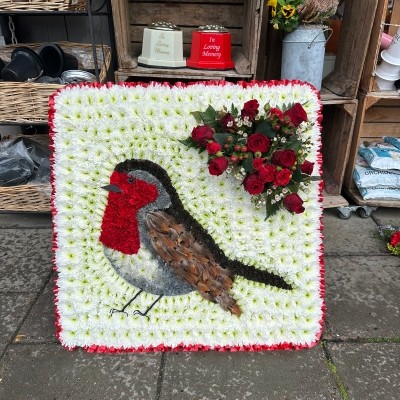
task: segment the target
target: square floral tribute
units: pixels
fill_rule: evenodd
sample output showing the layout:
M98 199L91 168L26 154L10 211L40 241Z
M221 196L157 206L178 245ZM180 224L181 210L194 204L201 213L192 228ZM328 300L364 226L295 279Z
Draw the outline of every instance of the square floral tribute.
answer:
M89 351L114 352L127 351L204 350L228 351L308 348L316 344L321 336L324 316L324 291L323 268L320 132L321 105L317 90L307 84L295 81L245 83L211 82L172 85L167 84L71 85L55 93L50 100L50 122L53 151L52 172L55 267L58 273L56 289L57 336L65 348L82 347Z

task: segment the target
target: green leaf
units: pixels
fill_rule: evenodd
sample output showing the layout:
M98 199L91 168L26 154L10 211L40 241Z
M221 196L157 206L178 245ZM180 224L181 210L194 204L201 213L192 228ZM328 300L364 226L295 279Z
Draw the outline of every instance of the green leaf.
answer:
M213 137L215 141L221 145L222 146L227 142L227 138L232 135L228 133L215 133Z
M191 113L194 117L197 123L200 124L204 121L202 121L201 113L198 111L193 112Z
M275 214L276 214L280 207L280 203L271 204L270 201L267 201L266 208L266 218L264 219L267 219Z
M210 104L204 112L200 112L201 117L204 123L204 124L209 125L212 127L215 127L216 112L214 108L213 108Z
M191 147L193 147L196 143L192 138L188 137L188 138L182 140L178 140L178 141L186 146Z
M246 172L250 172L253 171L253 160L254 158L252 153L246 153L248 154L248 158L243 160L242 165Z
M233 103L232 102L231 109L230 113L235 117L237 117L239 114L239 110L235 107Z
M205 148L201 146L199 146L199 144L191 138L190 137L183 140L177 140L181 143L186 146L190 148L194 148L196 149L201 153L206 150L205 149Z
M293 107L294 103L287 103L289 104L284 103L282 107L281 111L284 112L288 110Z
M256 126L255 131L256 132L260 133L272 139L276 136L276 133L272 128L271 124L267 121L264 121L260 123L260 124Z
M296 169L292 174L292 180L296 182L301 182L303 177L302 174L301 170L299 166L298 165Z
M287 149L291 149L292 150L296 153L297 153L297 151L301 149L302 145L302 141L298 139L294 139L294 137L290 142L286 144L285 148Z

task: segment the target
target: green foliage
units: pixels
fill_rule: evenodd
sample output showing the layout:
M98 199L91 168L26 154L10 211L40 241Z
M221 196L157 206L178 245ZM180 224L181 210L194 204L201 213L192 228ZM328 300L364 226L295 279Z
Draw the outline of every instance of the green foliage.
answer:
M254 157L252 153L249 153L248 156L248 158L243 161L242 165L245 171L249 173L252 172L253 168L253 161Z
M266 120L265 120L260 123L261 124L256 125L255 131L264 135L272 139L276 136L276 132L273 130L270 122Z
M268 5L272 6L271 17L270 21L274 29L281 30L287 32L291 32L297 28L300 22L300 16L297 11L297 7L303 4L303 0L269 0L267 4Z
M231 134L227 133L215 133L214 136L214 140L222 146L225 144L229 136L233 136Z
M205 151L205 148L199 146L197 142L195 141L190 137L187 138L183 140L177 140L181 143L186 146L190 148L194 148L196 149L201 153Z
M201 117L203 121L204 124L209 125L214 128L215 128L216 124L216 112L214 108L210 105L209 105L205 112L203 112L201 113Z
M231 106L231 108L230 113L235 117L237 117L239 115L239 111L234 105L233 103Z
M271 198L268 198L266 204L266 218L264 219L267 219L277 213L277 212L280 208L280 204L281 203L277 202L273 204L271 202Z

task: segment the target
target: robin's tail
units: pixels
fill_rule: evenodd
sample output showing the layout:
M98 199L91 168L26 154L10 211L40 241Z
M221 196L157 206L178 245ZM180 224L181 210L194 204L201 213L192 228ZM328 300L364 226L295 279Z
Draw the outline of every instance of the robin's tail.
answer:
M240 316L242 312L235 299L228 293L224 291L219 295L214 298L214 299L221 307L223 309L227 311L230 311L233 315Z

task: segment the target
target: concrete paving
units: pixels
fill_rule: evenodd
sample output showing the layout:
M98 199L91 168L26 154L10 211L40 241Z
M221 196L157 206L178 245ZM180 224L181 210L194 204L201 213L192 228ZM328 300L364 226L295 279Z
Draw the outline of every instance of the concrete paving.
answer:
M45 214L0 214L0 399L9 400L101 400L105 399L154 400L220 400L268 400L295 399L362 400L366 399L395 400L400 399L400 257L391 256L377 234L377 224L390 224L400 226L400 209L378 208L370 218L362 219L356 213L348 220L340 220L335 209L329 209L324 212L326 300L327 309L325 329L320 344L309 350L248 353L229 353L207 352L192 353L92 354L79 350L70 352L62 348L55 338L53 307L53 283L54 275L51 262L51 217Z

